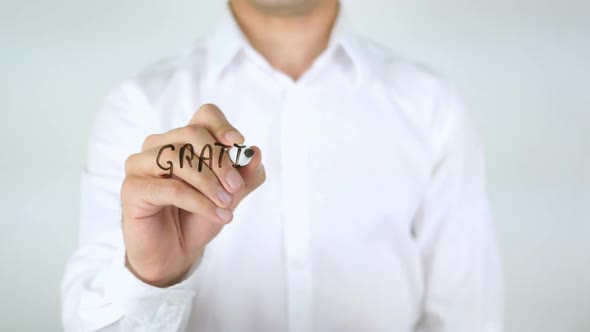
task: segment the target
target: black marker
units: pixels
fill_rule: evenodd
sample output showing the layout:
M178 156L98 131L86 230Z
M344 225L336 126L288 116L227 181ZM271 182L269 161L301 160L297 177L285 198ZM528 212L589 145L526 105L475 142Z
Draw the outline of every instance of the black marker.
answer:
M249 147L248 147L244 146L236 146L235 148L231 148L228 152L229 156L235 167L240 167L248 165L254 155L255 151Z

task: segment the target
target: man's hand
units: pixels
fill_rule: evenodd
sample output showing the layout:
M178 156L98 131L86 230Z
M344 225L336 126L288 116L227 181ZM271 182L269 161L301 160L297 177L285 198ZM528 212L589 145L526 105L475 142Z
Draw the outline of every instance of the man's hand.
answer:
M144 142L141 153L131 155L126 162L126 176L121 191L123 218L123 232L127 255L127 267L142 281L158 287L167 287L179 282L203 251L205 247L233 217L233 211L241 200L265 181L265 172L261 160L261 151L254 146L255 155L246 167L234 168L226 153L221 168L214 162L212 168L204 167L201 172L197 171L198 157L194 160L191 167L185 162L184 168L174 167L173 177L166 178L167 173L157 166L156 157L162 146L173 143L175 150L165 149L161 160L178 161L180 148L187 143L192 144L198 154L203 145L218 142L231 146L243 143L244 138L227 120L217 105L205 104L197 111L187 126L175 129L163 134L149 136Z

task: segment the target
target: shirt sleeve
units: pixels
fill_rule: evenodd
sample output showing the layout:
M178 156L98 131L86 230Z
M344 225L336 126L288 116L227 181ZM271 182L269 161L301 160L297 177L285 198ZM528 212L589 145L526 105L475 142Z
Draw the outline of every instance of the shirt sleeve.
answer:
M90 138L87 161L81 181L80 222L79 247L68 262L62 284L62 320L66 331L182 331L189 316L194 294L195 265L184 280L170 288L158 288L144 283L135 277L125 266L125 250L121 227L120 189L124 176L124 163L128 156L140 151L142 142L148 134L159 132L155 114L138 87L130 82L126 82L109 95L95 122Z
M482 145L453 85L444 83L436 103L432 137L435 153L434 164L426 193L413 227L415 238L419 247L425 278L425 296L423 302L423 314L418 330L422 332L446 331L453 332L501 332L501 274L494 229L488 202L485 175L485 166Z

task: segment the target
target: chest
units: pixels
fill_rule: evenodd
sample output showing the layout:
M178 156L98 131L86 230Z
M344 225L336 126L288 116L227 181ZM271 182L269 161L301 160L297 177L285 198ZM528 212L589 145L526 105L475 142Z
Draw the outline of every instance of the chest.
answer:
M401 109L390 103L386 95L377 91L341 87L336 89L294 89L260 95L240 92L227 99L220 95L215 98L227 112L230 119L245 135L248 144L255 144L261 147L269 183L276 181L277 186L285 185L290 179L308 184L304 186L295 185L303 191L298 194L309 196L312 213L314 208L337 213L339 217L354 218L363 214L366 220L368 210L375 218L385 215L408 226L417 208L430 172L431 153L422 133L416 130L407 120L405 113L413 110Z

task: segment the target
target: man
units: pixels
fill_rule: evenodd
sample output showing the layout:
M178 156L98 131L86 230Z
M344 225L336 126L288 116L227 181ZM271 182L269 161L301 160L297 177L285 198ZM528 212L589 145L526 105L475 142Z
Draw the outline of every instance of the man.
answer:
M231 0L221 28L185 53L157 64L113 90L98 117L91 138L88 163L82 181L80 248L69 262L63 284L63 322L69 331L499 331L499 266L485 191L484 168L481 145L453 87L441 78L354 34L335 0ZM250 164L234 168L221 146L255 144ZM198 171L199 156L193 157L185 144L190 144L206 165ZM206 145L216 148L207 153Z

